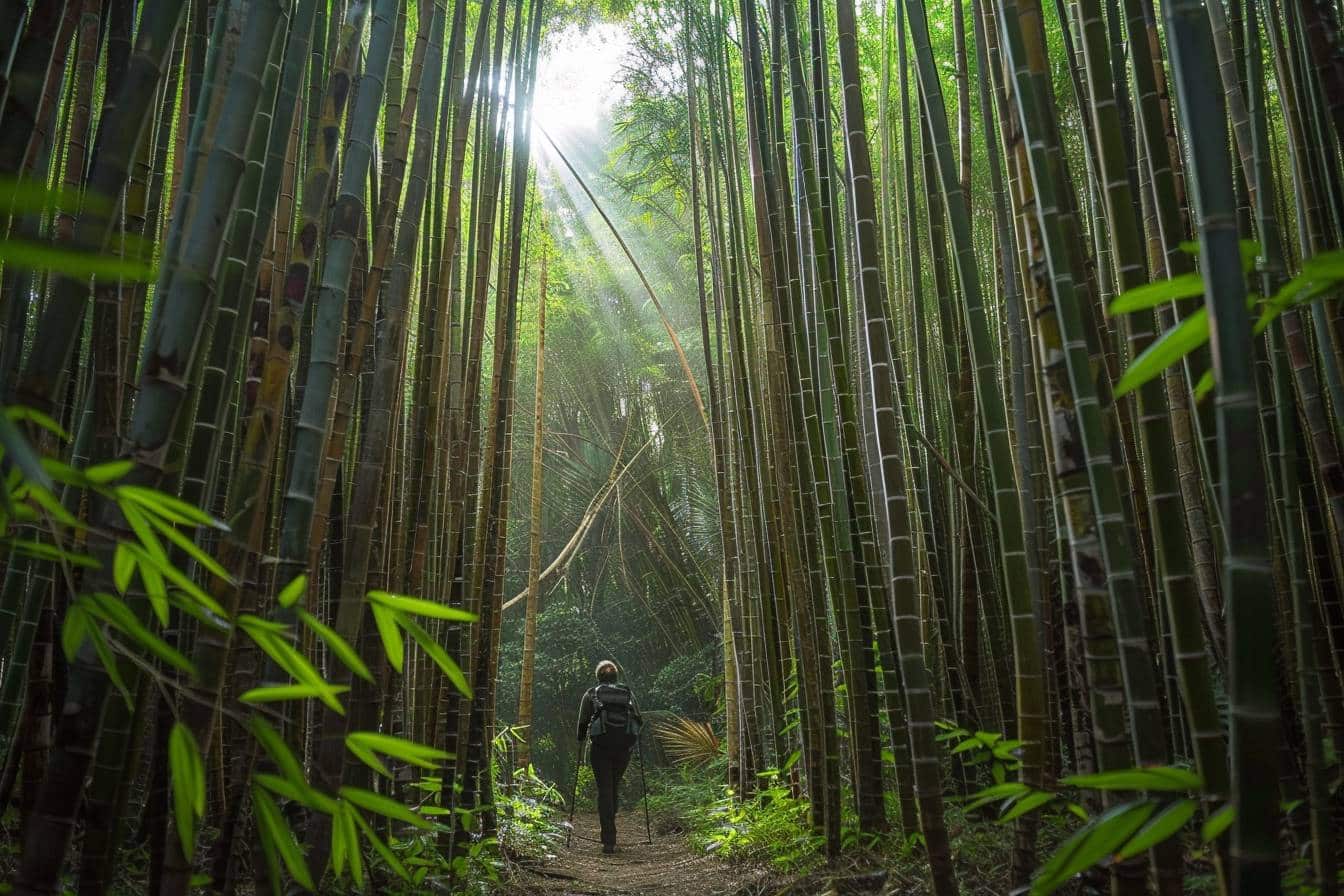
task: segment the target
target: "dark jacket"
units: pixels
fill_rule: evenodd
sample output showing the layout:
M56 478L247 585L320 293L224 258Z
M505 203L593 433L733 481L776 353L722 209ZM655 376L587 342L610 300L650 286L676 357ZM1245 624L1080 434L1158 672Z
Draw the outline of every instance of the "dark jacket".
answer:
M581 702L577 730L577 740L581 742L588 736L589 725L596 714L596 707L594 696L598 686L596 685L584 693ZM632 693L630 708L636 719L642 719ZM625 688L624 684L617 685Z

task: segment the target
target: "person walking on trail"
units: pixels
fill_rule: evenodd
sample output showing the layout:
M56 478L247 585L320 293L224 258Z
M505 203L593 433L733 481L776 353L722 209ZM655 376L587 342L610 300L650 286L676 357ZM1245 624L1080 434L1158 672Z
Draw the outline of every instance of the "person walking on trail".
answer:
M628 765L642 725L642 718L629 688L618 682L619 672L617 665L608 659L597 664L595 672L598 683L583 694L577 726L578 747L581 751L585 738L590 741L589 758L598 791L598 805L603 853L616 853L616 834L615 817L618 809L619 789L622 776Z

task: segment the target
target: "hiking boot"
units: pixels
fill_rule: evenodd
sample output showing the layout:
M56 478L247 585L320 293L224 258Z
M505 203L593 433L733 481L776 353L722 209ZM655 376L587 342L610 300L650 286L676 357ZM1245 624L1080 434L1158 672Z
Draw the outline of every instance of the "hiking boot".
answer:
M613 844L603 844L602 850L604 854L616 854L616 846Z

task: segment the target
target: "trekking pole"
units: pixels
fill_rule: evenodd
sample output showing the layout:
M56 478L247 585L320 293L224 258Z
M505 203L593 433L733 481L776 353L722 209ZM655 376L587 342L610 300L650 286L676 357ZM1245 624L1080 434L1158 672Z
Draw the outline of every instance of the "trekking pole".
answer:
M646 843L652 844L650 817L648 803L648 793L645 775L642 745L642 731L638 742L638 746L641 781L641 785L643 792L644 811L646 823Z
M581 766L583 750L583 744L580 740L576 747L576 763L571 792L570 809L566 845L567 850L570 847L573 833L573 826L576 808L577 780Z

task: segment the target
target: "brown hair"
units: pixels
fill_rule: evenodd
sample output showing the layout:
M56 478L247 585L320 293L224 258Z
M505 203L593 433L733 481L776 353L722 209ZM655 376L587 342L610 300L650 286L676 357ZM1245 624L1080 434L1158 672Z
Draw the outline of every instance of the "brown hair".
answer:
M618 680L619 672L617 665L612 660L604 660L598 663L595 671L595 675L598 681L604 683L613 683Z

